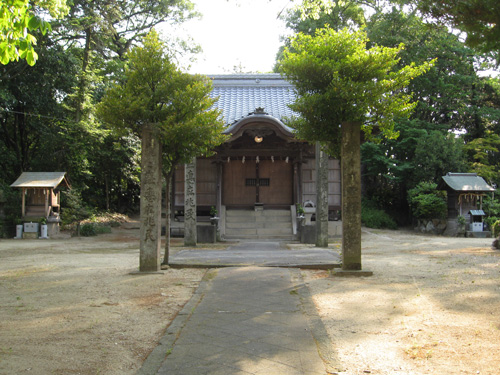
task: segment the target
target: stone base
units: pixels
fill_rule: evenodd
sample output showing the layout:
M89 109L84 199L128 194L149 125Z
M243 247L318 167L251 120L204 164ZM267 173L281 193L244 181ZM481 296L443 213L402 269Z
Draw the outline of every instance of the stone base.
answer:
M197 225L197 243L216 243L216 226L212 225Z
M37 239L38 237L38 233L34 232L24 232L23 235L23 239Z
M332 276L337 277L368 277L373 276L373 272L372 271L360 270L343 270L339 269L341 270L336 270L332 272Z
M491 238L492 236L491 231L483 231L479 232L477 231L467 231L466 233L466 237L471 238Z
M314 225L305 225L300 227L300 241L301 243L310 244L315 244L316 242L316 226Z
M128 274L133 275L163 275L166 273L162 271L133 271Z

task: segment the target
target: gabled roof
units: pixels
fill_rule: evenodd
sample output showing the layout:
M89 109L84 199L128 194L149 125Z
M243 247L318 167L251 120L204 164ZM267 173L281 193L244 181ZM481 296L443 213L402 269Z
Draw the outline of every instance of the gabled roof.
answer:
M69 186L65 178L66 172L23 172L20 176L10 187L23 188L55 188L63 182L67 186Z
M269 74L239 74L217 75L209 75L213 82L213 89L211 97L220 99L214 106L221 110L226 126L231 126L236 122L254 113L258 108L263 110L265 114L273 117L280 121L285 117L291 117L295 113L287 106L295 101L296 96L294 90L294 86L282 78L280 74L271 73Z
M461 191L492 192L496 190L485 182L486 181L475 173L447 173L447 175L442 177L445 183L452 189L456 191Z

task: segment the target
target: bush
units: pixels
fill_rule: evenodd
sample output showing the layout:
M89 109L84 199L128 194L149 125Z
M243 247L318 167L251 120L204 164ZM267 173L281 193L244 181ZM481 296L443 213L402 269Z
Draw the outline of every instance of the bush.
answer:
M500 220L500 218L495 216L485 217L484 221L487 225L491 231L496 221Z
M436 190L437 184L429 182L421 182L414 188L408 191L408 196L413 215L416 219L441 219L446 218L447 212L446 192Z
M111 226L105 225L94 225L96 230L97 234L104 234L111 233Z
M500 234L500 220L498 220L492 225L491 229L494 237L498 237Z
M80 228L80 235L83 236L87 237L92 236L97 236L98 232L97 234L96 226L92 223L85 223L87 224L83 224Z
M80 191L74 188L69 190L62 192L61 197L61 204L62 208L61 217L63 226L65 226L79 222L91 216L91 211L83 202Z
M85 237L92 236L97 236L98 234L102 234L111 233L111 227L107 225L103 225L94 223L86 223L80 226L80 235Z
M395 221L384 211L377 208L372 202L368 201L364 201L362 205L362 209L361 218L362 222L366 227L380 229L397 229L397 225Z

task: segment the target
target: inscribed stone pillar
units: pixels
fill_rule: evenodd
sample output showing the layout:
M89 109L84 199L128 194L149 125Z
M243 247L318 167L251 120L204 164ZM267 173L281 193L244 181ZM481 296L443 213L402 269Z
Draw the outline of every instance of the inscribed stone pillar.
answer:
M196 246L197 242L197 236L196 205L196 158L193 158L191 163L185 165L185 187L184 194L185 192L184 213L184 246Z
M341 148L342 196L342 270L361 270L361 170L360 147L360 134L361 124L357 122L346 122L341 124L342 136Z
M160 270L161 222L161 190L162 186L161 165L161 144L159 140L157 129L150 124L143 126L142 135L141 171L140 214L140 265L139 270L142 272L155 272Z
M319 141L316 144L316 247L328 247L328 155L322 150Z

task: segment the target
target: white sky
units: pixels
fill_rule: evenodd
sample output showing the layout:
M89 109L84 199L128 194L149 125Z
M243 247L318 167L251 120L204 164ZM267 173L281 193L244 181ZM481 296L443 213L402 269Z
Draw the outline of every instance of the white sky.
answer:
M280 36L286 33L284 22L276 18L284 7L291 6L291 0L193 0L196 6L197 11L203 15L202 19L189 21L178 32L182 37L190 36L204 51L197 55L197 62L191 64L190 73L214 74L221 73L231 73L235 71L235 66L243 72L271 72L274 65L276 54L280 45Z

